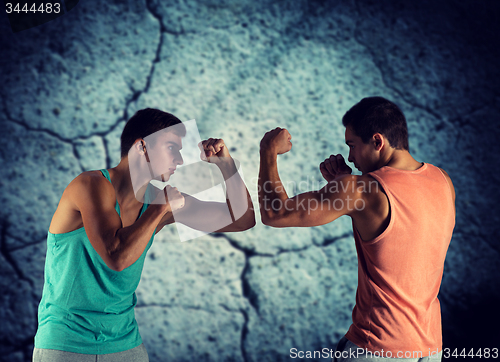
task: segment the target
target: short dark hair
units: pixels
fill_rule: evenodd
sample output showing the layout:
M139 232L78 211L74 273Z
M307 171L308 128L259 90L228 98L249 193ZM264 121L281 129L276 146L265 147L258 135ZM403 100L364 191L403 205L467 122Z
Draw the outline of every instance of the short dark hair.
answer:
M138 111L129 119L125 126L121 135L121 157L127 156L130 149L137 139L144 138L156 132L168 127L178 124L183 124L178 118L171 114L157 109L147 108ZM183 126L181 132L180 136L185 136L185 129Z
M368 97L363 99L349 110L342 119L342 122L345 127L350 127L357 136L361 138L364 143L368 143L371 138L375 133L379 133L386 137L393 148L400 149L409 150L408 133L406 119L404 115L398 106L392 102L382 97Z

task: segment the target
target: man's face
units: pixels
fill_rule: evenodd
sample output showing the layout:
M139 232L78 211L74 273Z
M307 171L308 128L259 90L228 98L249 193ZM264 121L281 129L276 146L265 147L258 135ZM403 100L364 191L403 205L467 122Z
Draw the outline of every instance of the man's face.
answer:
M355 135L354 131L348 125L345 132L345 141L349 148L349 154L348 161L354 163L354 166L363 174L374 171L376 168L377 162L377 158L378 154L374 148L371 142L365 144L359 136Z
M154 179L162 175L165 182L167 181L175 171L177 166L183 164L183 160L180 151L182 148L182 138L174 132L170 131L164 132L156 132L152 140L150 136L146 137L146 147L153 172Z

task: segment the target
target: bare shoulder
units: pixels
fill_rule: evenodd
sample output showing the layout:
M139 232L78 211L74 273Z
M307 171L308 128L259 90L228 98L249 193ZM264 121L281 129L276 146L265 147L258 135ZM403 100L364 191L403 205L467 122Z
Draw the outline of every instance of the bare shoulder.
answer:
M68 232L79 228L83 226L83 221L82 216L84 210L92 214L99 214L97 209L102 205L107 209L111 210L114 206L114 198L115 193L111 183L106 180L99 171L89 171L81 174L71 181L64 191L60 201L49 226L49 231L55 234Z
M342 198L347 206L347 210L346 214L352 217L354 224L362 239L363 240L371 240L382 233L390 222L390 207L388 198L381 184L373 177L369 175L345 175L336 179L342 189L340 192L344 194Z
M382 193L383 191L382 187L378 181L372 176L367 174L359 176L358 177L358 183L361 188L365 194L378 194L382 189Z
M331 187L338 188L345 191L351 190L357 185L360 176L356 175L346 174L339 176L333 180L329 181L327 185Z
M93 199L98 198L104 203L108 201L114 202L115 198L115 192L111 183L104 177L102 175L100 171L88 171L80 174L70 183L64 192L63 197L65 196L71 200L76 205Z
M369 209L379 209L381 203L385 202L386 197L379 183L372 177L368 175L355 175L347 174L336 178L336 179L329 182L322 190L335 204L335 199L342 199L348 206L348 214L352 216L361 212L363 213Z
M347 194L352 197L361 197L365 194L368 194L374 192L378 192L380 188L379 183L372 177L368 175L355 175L347 174L336 178L336 179L329 182L325 187L325 191L329 193L336 193Z
M79 191L94 189L99 189L97 190L104 189L113 189L111 183L102 175L100 171L86 171L77 176L68 186L68 189Z
M389 206L388 198L382 185L373 177L370 175L366 174L364 175L356 176L356 181L358 196L359 199L363 200L363 208L356 208L356 214L370 214L384 215L387 213Z

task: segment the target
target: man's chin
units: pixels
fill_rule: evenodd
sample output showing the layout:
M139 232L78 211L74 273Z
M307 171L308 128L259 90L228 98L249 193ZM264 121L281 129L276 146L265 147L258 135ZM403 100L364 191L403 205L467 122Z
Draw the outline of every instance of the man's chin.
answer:
M165 182L169 180L172 174L169 172L165 172L167 173L161 174L159 175L154 177L155 180Z

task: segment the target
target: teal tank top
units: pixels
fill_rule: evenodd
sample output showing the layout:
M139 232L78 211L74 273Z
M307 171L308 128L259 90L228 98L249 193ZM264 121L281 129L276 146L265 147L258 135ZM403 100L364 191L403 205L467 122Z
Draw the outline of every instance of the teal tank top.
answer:
M139 283L146 254L153 242L154 233L140 258L132 265L120 272L115 271L109 268L92 246L83 227L70 232L61 234L48 233L43 292L38 311L38 328L35 338L35 348L52 349L85 354L103 354L120 352L136 347L142 343L134 313L134 308L137 302L135 291ZM102 173L111 183L108 170L101 170ZM144 204L139 215L145 211L148 205ZM116 202L115 210L120 214L119 204Z

